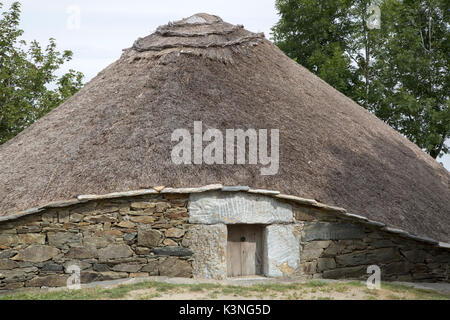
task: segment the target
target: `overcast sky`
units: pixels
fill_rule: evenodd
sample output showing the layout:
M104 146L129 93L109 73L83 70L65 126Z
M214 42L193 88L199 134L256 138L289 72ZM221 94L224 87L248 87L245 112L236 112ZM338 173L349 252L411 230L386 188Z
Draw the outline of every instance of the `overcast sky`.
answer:
M249 30L255 32L264 32L270 39L270 28L279 20L275 7L275 0L124 0L21 0L22 8L21 28L25 30L24 39L28 41L36 40L44 46L51 37L56 39L59 50L71 49L74 53L74 59L63 67L63 72L71 68L84 73L87 81L111 63L120 57L122 49L130 47L137 38L150 34L160 25L187 17L200 12L210 13L219 16L226 21L235 24L242 24ZM450 155L439 160L450 171ZM7 8L13 1L0 0Z

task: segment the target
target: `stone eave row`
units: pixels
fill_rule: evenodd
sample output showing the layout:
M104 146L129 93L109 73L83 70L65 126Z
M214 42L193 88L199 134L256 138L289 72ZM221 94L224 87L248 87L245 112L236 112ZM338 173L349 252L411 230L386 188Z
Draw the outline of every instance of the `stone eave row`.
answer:
M27 216L36 214L47 209L68 207L74 205L91 201L121 198L155 194L182 194L201 193L211 191L234 192L244 192L269 196L277 199L291 201L299 204L313 207L327 211L348 219L376 227L383 231L417 241L434 245L440 248L450 249L450 243L440 242L431 238L413 235L404 230L390 227L380 222L371 220L365 217L347 212L347 210L343 208L328 205L318 202L313 199L308 199L290 195L282 194L278 191L262 189L254 189L248 186L224 186L220 184L213 184L200 187L178 188L173 188L161 186L155 187L151 189L144 189L132 191L120 192L98 195L80 195L75 199L51 202L42 206L21 211L11 215L0 217L0 223L12 221Z

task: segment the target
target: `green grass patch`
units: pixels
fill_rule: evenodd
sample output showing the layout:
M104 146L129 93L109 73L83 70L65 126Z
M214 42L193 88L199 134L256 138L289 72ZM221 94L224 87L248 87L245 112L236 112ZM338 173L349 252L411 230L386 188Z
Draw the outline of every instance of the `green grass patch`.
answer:
M354 287L361 287L366 286L366 284L360 281L358 281L354 280L354 281L345 282L346 285Z
M96 288L95 289L73 290L63 290L43 292L38 293L30 292L22 292L14 294L1 296L0 300L92 300L99 299L103 290Z
M211 298L215 299L221 295L237 297L250 297L271 298L280 297L297 300L309 293L315 295L319 293L331 298L335 292L346 294L350 297L355 297L355 292L349 292L351 289L363 293L366 299L378 299L382 297L380 291L367 289L360 281L344 282L327 282L320 280L313 280L306 283L269 283L246 286L229 285L225 286L219 284L209 283L187 284L173 284L165 282L148 281L131 284L124 284L109 288L93 288L77 290L64 289L51 291L26 291L0 296L0 300L90 300L113 299L123 299L129 297L132 292L144 290L144 292L131 295L137 299L152 299L176 293L191 292L202 292L206 299ZM445 299L450 300L450 294L444 294L431 290L419 289L396 283L382 283L382 289L386 291L388 299L399 299L409 298L425 300L438 300Z
M321 280L312 280L305 284L306 287L314 287L312 288L323 287L328 285L330 284L326 282Z
M383 283L382 288L398 293L402 293L406 294L408 293L413 295L415 299L420 300L450 300L450 293L441 293L433 290L427 289L415 288L411 286L395 283Z

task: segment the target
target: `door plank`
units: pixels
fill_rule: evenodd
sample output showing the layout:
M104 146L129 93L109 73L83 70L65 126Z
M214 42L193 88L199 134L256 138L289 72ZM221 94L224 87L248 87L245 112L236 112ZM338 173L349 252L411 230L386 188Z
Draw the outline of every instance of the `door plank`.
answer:
M245 241L241 241L241 256L242 276L256 275L256 235L255 228L249 227L243 229L241 235L242 233L242 238L245 238Z
M249 276L262 274L263 266L263 229L261 226L251 225L233 225L228 227L227 258L227 275L230 277Z
M240 232L239 228L231 227L228 231L227 254L227 275L230 277L239 277L242 273L240 255L241 246L240 241Z

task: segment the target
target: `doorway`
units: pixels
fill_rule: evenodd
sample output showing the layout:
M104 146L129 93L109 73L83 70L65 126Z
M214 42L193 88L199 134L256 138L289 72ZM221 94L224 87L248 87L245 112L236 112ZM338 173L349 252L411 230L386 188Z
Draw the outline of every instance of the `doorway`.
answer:
M228 277L238 277L256 275L263 275L263 233L264 227L260 225L228 225L227 258L227 273Z

